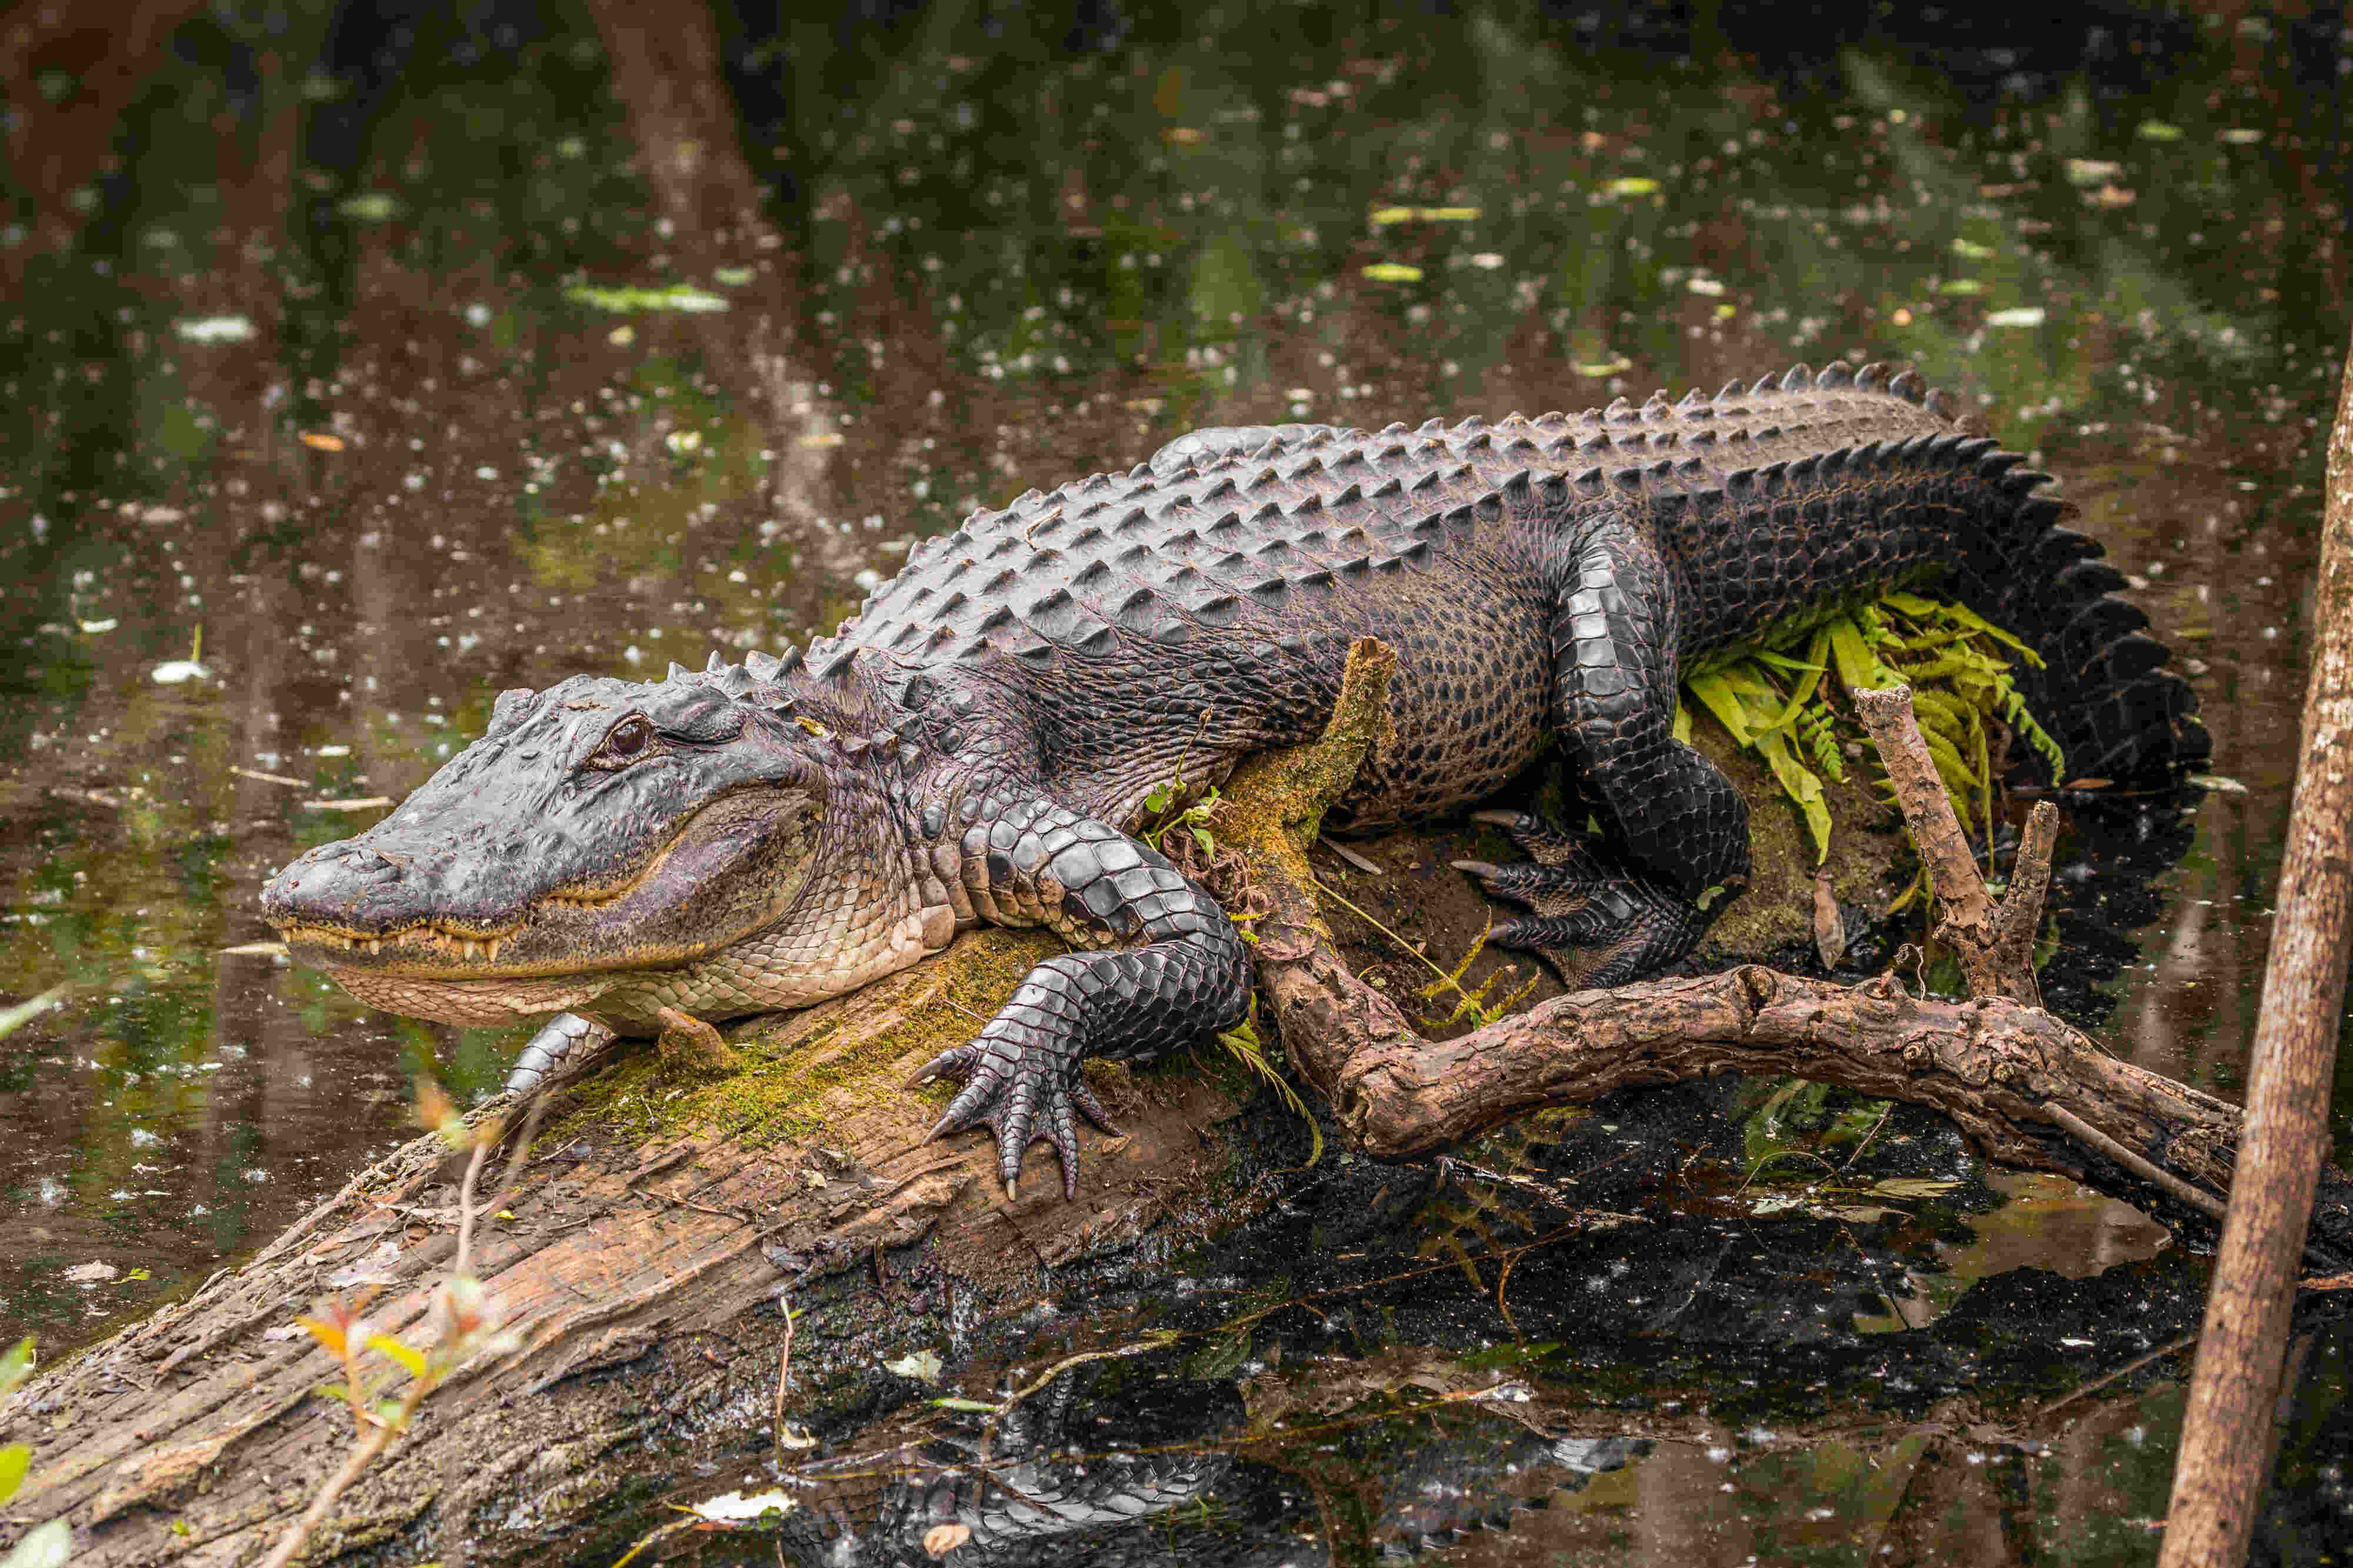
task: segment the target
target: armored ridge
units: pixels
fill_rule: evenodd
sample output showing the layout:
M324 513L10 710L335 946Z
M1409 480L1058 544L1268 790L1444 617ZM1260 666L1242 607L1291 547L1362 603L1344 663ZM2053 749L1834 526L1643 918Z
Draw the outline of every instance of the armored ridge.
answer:
M1799 612L1906 583L1935 584L2035 645L2046 662L2017 674L2077 774L2161 779L2205 754L2191 700L2090 541L2067 530L2045 476L1953 423L1951 404L1908 374L1802 367L1709 397L1372 433L1304 425L1196 432L1133 470L1030 493L922 547L839 633L807 650L638 685L583 679L502 698L491 732L361 838L311 852L272 883L265 900L296 952L382 1005L467 1020L566 1007L564 1039L670 1028L834 995L923 956L971 923L1049 924L1081 950L1040 966L977 1039L932 1065L966 1082L939 1129L990 1125L1009 1185L1029 1141L1045 1136L1075 1169L1074 1115L1099 1115L1074 1070L1082 1055L1146 1056L1231 1025L1247 1003L1246 952L1216 903L1126 832L1155 787L1214 783L1253 751L1310 740L1327 718L1352 641L1379 637L1398 651L1390 700L1398 742L1369 760L1333 818L1363 827L1427 818L1479 802L1557 736L1568 783L1604 831L1588 842L1526 817L1510 824L1532 863L1472 870L1531 912L1495 938L1548 953L1596 985L1638 976L1683 953L1704 928L1704 894L1741 886L1747 870L1746 806L1726 780L1670 733L1679 660Z

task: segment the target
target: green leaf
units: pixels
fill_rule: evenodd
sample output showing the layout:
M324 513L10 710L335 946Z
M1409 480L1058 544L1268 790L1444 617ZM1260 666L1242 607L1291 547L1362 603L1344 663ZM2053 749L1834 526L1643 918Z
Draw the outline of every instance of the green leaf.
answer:
M1707 671L1693 675L1683 683L1743 747L1752 744L1754 738L1748 725L1746 709L1736 689L1721 671Z
M0 1563L0 1568L63 1568L71 1556L73 1544L72 1529L64 1519L53 1519L35 1528Z
M33 1338L27 1335L0 1358L0 1397L4 1397L29 1376L35 1363Z
M370 1333L364 1342L367 1347L377 1351L397 1363L416 1377L422 1378L427 1374L427 1360L423 1354L385 1332Z
M1363 277L1375 282L1419 282L1424 278L1423 269L1418 267L1397 262L1379 262L1364 266L1360 270Z
M945 1396L934 1399L931 1403L935 1406L955 1411L986 1415L996 1414L1001 1406L996 1405L957 1396Z
M43 992L21 1003L0 1009L0 1039L4 1039L34 1018L61 1004L70 988L66 985L59 985Z
M1245 1324L1206 1346L1187 1360L1184 1376L1194 1381L1214 1382L1231 1377L1249 1358L1253 1344L1250 1327Z
M2183 138L2184 133L2180 126L2153 119L2142 121L2137 129L2137 135L2143 140L2156 142L2177 142Z
M1610 195L1622 197L1658 194L1662 187L1659 180L1647 176L1622 176L1610 181L1606 188Z
M1885 668L1865 640L1861 627L1853 618L1841 616L1829 626L1833 660L1842 684L1850 690L1887 688L1903 683L1900 678Z
M31 1452L29 1446L21 1443L0 1447L0 1502L14 1497L20 1487L28 1469Z
M1799 806L1817 850L1817 865L1827 859L1833 827L1820 778L1795 757L1784 734L1777 731L1759 735L1754 749L1764 758L1784 792Z
M730 308L728 299L690 284L681 283L661 288L633 286L607 287L582 284L565 289L565 300L617 314L663 310L699 313L723 311Z

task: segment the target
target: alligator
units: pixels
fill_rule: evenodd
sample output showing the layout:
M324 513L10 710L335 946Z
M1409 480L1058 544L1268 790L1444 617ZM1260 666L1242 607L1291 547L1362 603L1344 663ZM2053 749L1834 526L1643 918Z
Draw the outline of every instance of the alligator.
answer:
M1553 744L1585 834L1518 812L1494 816L1528 858L1505 866L1462 862L1491 893L1528 910L1493 940L1546 955L1588 986L1620 984L1686 955L1748 873L1747 806L1717 768L1672 735L1680 661L1801 614L1903 585L1933 586L2030 641L2014 675L2075 775L2163 784L2207 754L2192 697L2052 487L1910 372L1838 364L1595 411L1362 430L1295 424L1196 431L1134 468L1029 493L923 544L833 637L645 683L586 675L499 696L487 731L367 832L305 853L268 884L263 909L290 950L371 1005L464 1025L557 1013L520 1075L526 1083L561 1048L632 1033L720 1049L712 1021L818 1002L917 962L975 924L1050 926L1072 949L1034 967L994 1019L920 1074L962 1083L932 1136L988 1127L1008 1194L1032 1142L1050 1142L1074 1193L1077 1116L1111 1125L1078 1069L1082 1057L1144 1059L1234 1026L1250 996L1248 949L1214 900L1135 835L1155 790L1216 785L1248 754L1314 740L1330 716L1352 643L1380 637L1398 654L1388 700L1395 729L1326 819L1342 832L1430 820L1481 803Z

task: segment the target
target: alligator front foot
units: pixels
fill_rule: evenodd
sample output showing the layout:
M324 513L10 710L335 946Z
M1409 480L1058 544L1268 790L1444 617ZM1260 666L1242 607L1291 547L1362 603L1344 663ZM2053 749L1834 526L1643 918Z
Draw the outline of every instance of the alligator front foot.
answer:
M1498 945L1538 952L1574 987L1599 989L1636 980L1686 954L1714 919L1675 890L1610 864L1584 839L1562 831L1537 816L1514 811L1473 812L1472 820L1498 825L1530 860L1502 867L1476 861L1454 861L1454 868L1478 878L1490 895L1522 905L1533 912L1493 930L1488 940ZM1720 910L1724 896L1719 893L1712 907Z
M1053 1147L1061 1167L1065 1199L1076 1197L1079 1158L1075 1116L1081 1114L1103 1132L1117 1131L1110 1113L1079 1074L1080 1052L1075 1037L1051 1027L1043 1017L1034 1023L1017 1015L1033 1010L1011 1005L970 1043L940 1054L915 1075L914 1083L944 1077L965 1085L924 1142L930 1142L975 1126L987 1126L993 1136L1008 1201L1018 1198L1018 1176L1024 1153L1041 1138Z

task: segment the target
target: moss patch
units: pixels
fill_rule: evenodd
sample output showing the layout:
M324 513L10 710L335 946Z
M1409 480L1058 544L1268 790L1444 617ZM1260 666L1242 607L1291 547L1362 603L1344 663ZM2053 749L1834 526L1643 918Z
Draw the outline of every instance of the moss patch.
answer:
M690 1138L721 1132L752 1144L860 1140L860 1123L871 1126L878 1112L891 1128L935 1114L953 1090L941 1084L910 1089L905 1079L937 1054L969 1041L1037 963L1064 949L1050 932L988 930L967 933L944 952L848 995L797 1012L757 1016L725 1030L728 1042L745 1061L744 1071L714 1079L665 1072L651 1042L632 1042L623 1057L575 1089L550 1139L559 1142L592 1127L641 1140Z

